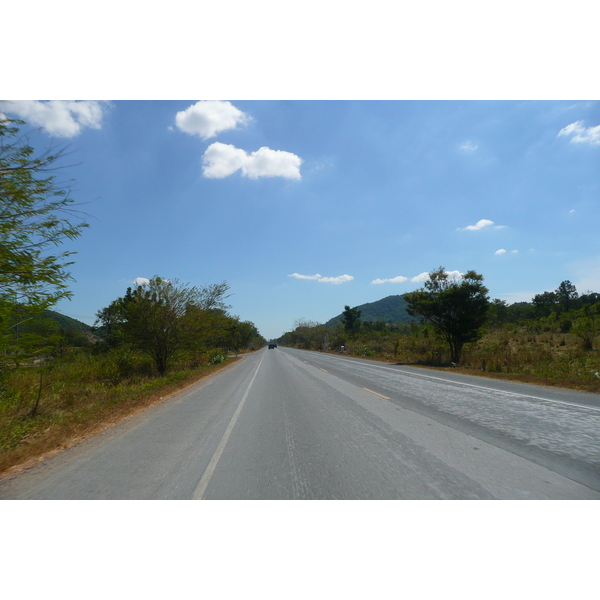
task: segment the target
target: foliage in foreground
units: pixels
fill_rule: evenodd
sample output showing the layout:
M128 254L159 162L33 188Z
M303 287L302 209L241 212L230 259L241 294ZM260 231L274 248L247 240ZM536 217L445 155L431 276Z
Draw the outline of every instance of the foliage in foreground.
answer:
M74 207L74 200L70 197L68 187L57 182L55 172L64 154L64 149L37 155L26 135L20 131L25 122L4 118L0 116L0 349L4 356L16 354L18 362L21 349L15 340L19 341L18 328L60 300L72 296L67 288L71 251L57 252L56 248L66 241L76 239L87 225Z

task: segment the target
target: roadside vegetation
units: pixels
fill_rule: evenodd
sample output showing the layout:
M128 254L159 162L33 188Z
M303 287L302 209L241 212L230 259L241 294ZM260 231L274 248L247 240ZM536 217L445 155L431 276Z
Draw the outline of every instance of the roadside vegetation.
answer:
M168 375L160 376L156 375L150 360L142 355L124 350L115 350L101 355L73 350L61 359L53 360L43 367L15 370L4 377L2 394L0 398L0 473L15 465L21 465L46 453L68 447L89 435L115 423L177 392L228 365L234 359L213 361L209 356L202 363L181 361Z
M19 332L15 327L4 333L0 377L0 471L47 452L68 446L90 433L138 411L224 367L241 351L246 352L261 348L266 343L254 325L229 315L221 299L229 287L224 283L199 289L157 278L132 289L98 313L97 327L87 336L78 331L60 329L56 321L37 315L24 319L26 309L17 305L10 321L21 321Z
M346 305L341 324L330 327L303 319L296 321L294 330L284 334L278 341L280 345L336 353L428 368L449 369L465 373L568 388L600 393L600 294L588 291L580 296L572 282L563 281L555 291L536 295L531 302L511 303L496 299L485 302L484 317L469 330L472 340L463 342L458 360L455 346L450 345L447 334L436 320L443 326L445 322L441 317L456 314L451 302L443 302L436 317L434 298L422 298L428 287L418 291L417 298L427 303L427 310L436 318L429 320L419 313L413 303L414 319L412 323L386 323L382 321L360 321L360 312ZM471 298L481 298L481 286ZM455 290L454 294L460 305L460 294ZM410 311L410 293L405 298ZM439 269L432 274L444 272Z
M69 446L86 435L114 423L226 366L239 352L255 350L266 344L254 324L229 314L227 281L199 288L157 276L127 290L126 294L98 312L94 330L48 310L61 299L72 297L68 287L72 251L58 252L57 247L78 237L87 226L86 215L77 210L68 188L58 183L55 174L61 167L64 150L37 155L22 132L25 122L0 117L0 472L51 451Z

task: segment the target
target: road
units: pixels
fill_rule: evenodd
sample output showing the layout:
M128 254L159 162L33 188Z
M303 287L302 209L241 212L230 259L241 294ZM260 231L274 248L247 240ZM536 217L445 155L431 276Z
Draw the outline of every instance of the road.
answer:
M0 482L0 498L31 499L600 499L600 395L500 381L279 347L251 354L222 372L23 473Z

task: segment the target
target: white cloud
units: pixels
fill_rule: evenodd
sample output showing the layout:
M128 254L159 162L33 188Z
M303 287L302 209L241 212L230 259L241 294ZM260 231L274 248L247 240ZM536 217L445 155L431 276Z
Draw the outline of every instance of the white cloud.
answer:
M505 249L500 249L498 250L493 254L497 255L501 255L507 252L506 251Z
M184 110L177 113L175 119L177 127L183 132L206 139L216 136L219 132L236 128L238 124L245 124L252 119L250 116L244 113L227 101L204 100L200 101Z
M376 279L371 282L373 284L396 283L401 283L409 280L407 279L409 278L402 276L397 276L397 277L385 279Z
M583 125L583 121L577 121L565 127L559 131L558 136L566 136L570 135L574 133L582 132L584 130Z
M298 279L311 280L317 280L323 277L319 274L313 275L302 275L297 273L293 273L293 274L287 276L289 277L293 277Z
M424 282L430 279L428 272L424 272L410 279L411 282L419 283ZM450 280L457 280L462 278L464 274L457 270L452 271L444 271Z
M208 178L224 178L241 169L242 175L254 179L261 177L282 177L290 179L301 179L300 170L302 159L293 153L263 147L249 155L243 150L232 145L215 142L207 148L203 158L203 175Z
M245 165L242 166L242 173L253 179L264 176L266 177L279 176L291 179L300 179L301 177L299 168L302 163L302 159L293 153L279 150L272 150L267 147L262 147L257 151L252 153L249 157Z
M475 225L470 225L464 228L459 228L459 230L468 230L472 231L476 230L480 230L486 227L488 227L494 224L494 222L490 220L484 219L478 221Z
M140 285L138 286L149 284L150 280L146 278L142 277L138 277L132 282L136 285Z
M209 146L205 152L203 159L203 173L205 177L212 178L223 178L228 176L240 169L248 159L248 155L244 150L236 148L232 145L215 142Z
M464 228L457 228L458 231L475 231L490 227L495 224L492 220L483 219L478 221L475 225L470 225ZM497 229L503 229L507 227L503 225L497 225L492 228Z
M106 103L98 101L62 101L58 100L48 101L25 100L21 101L4 101L3 110L10 114L14 114L33 125L44 128L46 133L61 137L75 137L86 127L97 129L101 128L101 123Z
M591 145L600 145L600 125L586 128L583 125L585 121L581 120L568 125L559 131L558 136L572 136L570 142L573 143L588 143Z
M474 146L471 142L472 141L468 141L466 142L460 146L460 149L467 151L473 151L477 149L478 147L479 146L475 144Z
M334 277L323 277L318 280L320 282L336 284L339 284L351 281L355 278L354 277L346 274L340 276Z
M293 273L287 277L293 277L298 279L309 280L316 280L320 282L325 283L339 284L351 281L355 278L354 277L346 274L340 276L334 277L324 277L319 274L313 275L302 275L297 273Z
M453 279L457 280L462 278L464 274L457 270L453 270L455 271L445 271L445 272L448 276L448 278L452 280Z

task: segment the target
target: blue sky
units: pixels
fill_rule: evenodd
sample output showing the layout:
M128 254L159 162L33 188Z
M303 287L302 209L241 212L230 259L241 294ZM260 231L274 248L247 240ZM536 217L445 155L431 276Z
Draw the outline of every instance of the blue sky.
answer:
M567 8L524 0L494 4L426 2L395 6L376 0L364 11L326 0L308 1L299 7L268 2L203 3L201 11L190 11L189 4L176 0L168 6L146 6L142 19L135 3L108 3L103 11L61 0L31 5L25 41L21 27L5 28L5 47L18 49L18 60L4 61L1 111L45 129L31 138L40 149L51 143L70 145L72 167L63 172L76 180L72 195L90 215L90 228L67 249L76 250L72 301L58 305L59 311L92 324L96 312L121 295L134 280L159 275L196 286L228 280L233 314L253 321L269 339L291 329L298 318L324 322L342 309L421 287L423 274L440 266L459 273L473 268L484 276L492 297L521 302L570 279L580 291L600 291L600 246L597 236L600 194L600 81L597 76L597 31L590 0L573 0ZM16 2L5 8L5 22L24 22L23 8Z
M41 150L51 143L70 145L64 175L75 179L72 194L89 215L90 226L77 241L63 246L77 252L72 270L74 298L57 306L58 311L92 324L97 311L121 295L137 279L158 275L197 286L226 280L231 286L232 313L254 322L267 339L291 329L298 318L323 322L342 311L345 304L356 305L422 287L423 274L440 266L459 273L473 269L484 275L491 297L513 301L527 300L569 278L580 291L600 291L600 102L596 101L302 100L174 100L49 102L9 101L0 104L0 112L44 128L30 139Z

